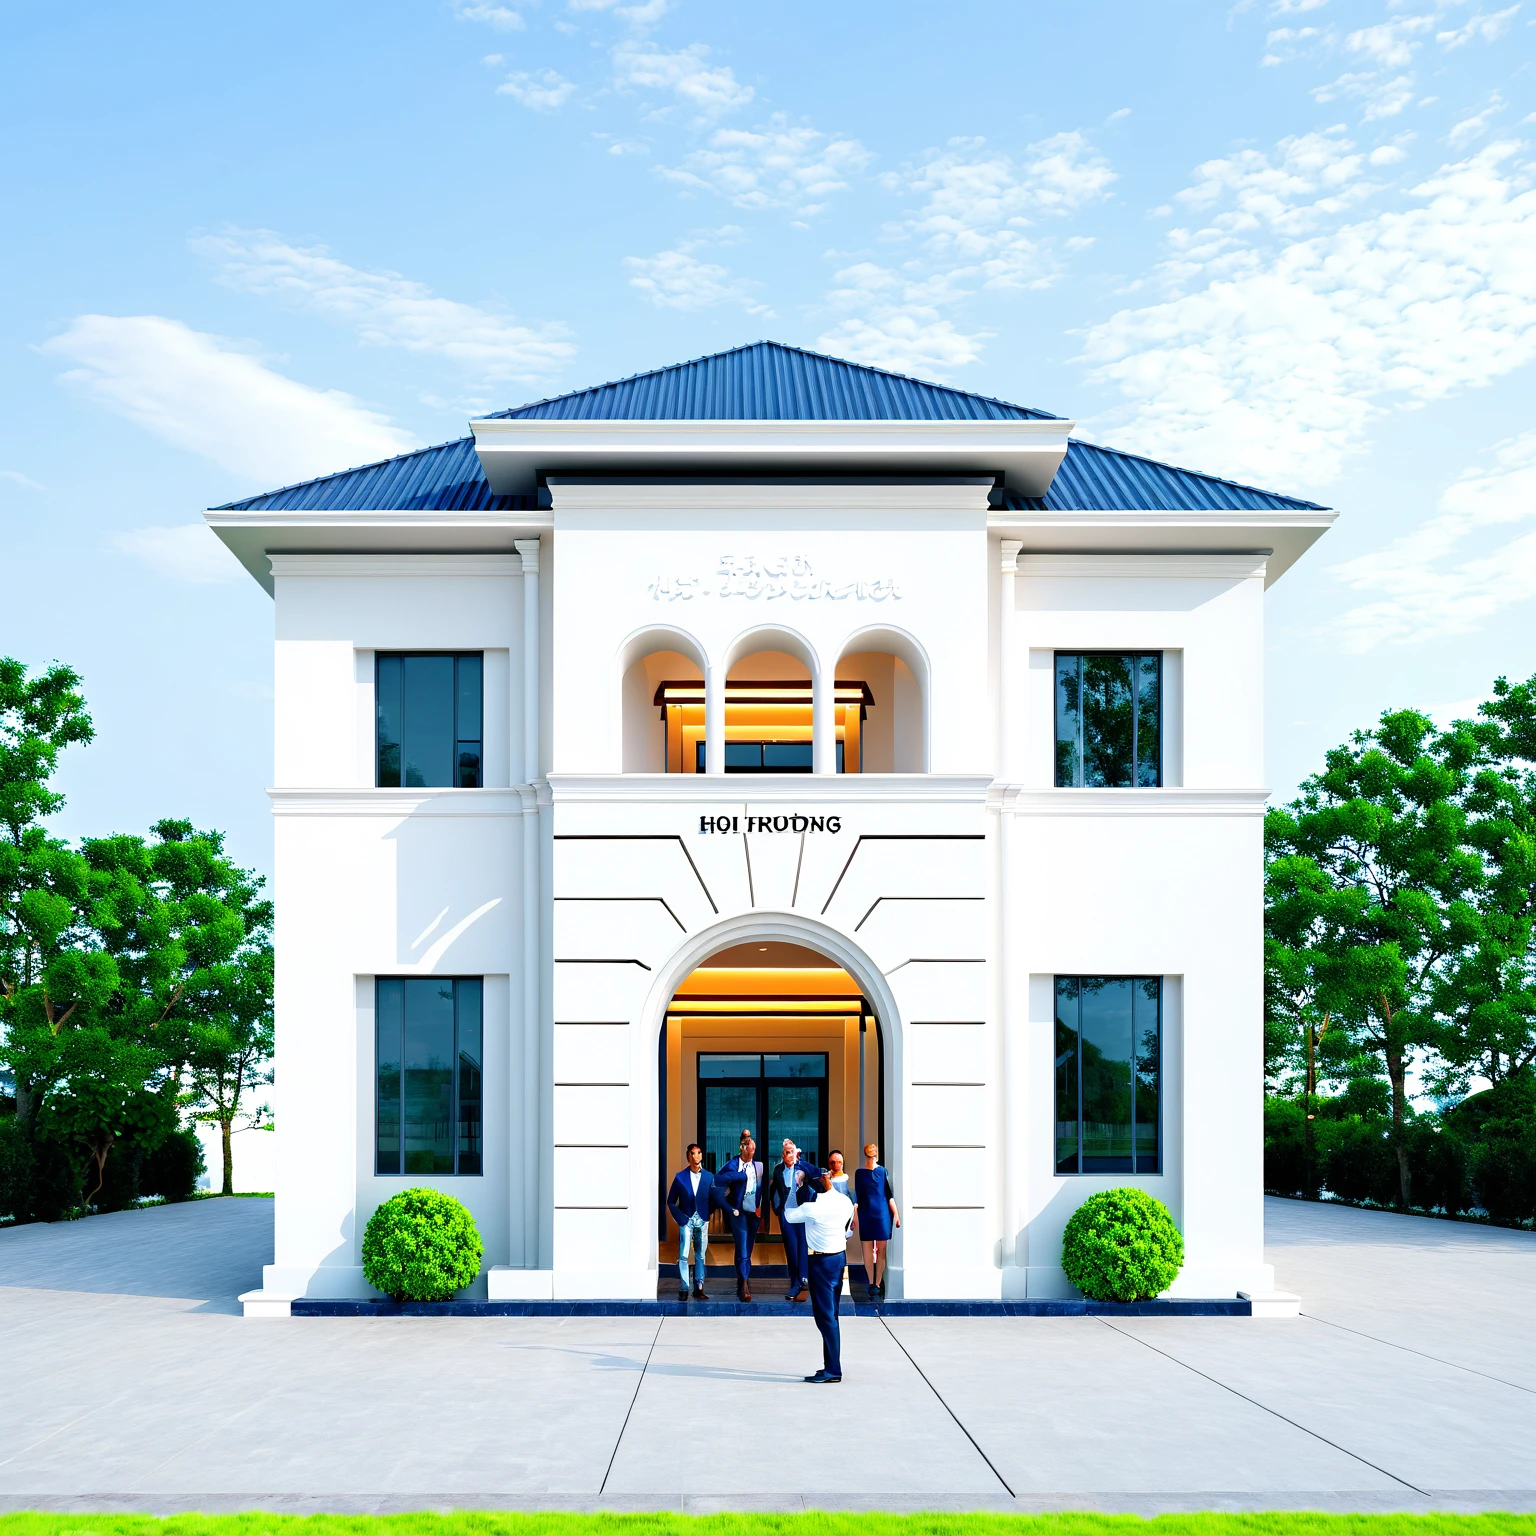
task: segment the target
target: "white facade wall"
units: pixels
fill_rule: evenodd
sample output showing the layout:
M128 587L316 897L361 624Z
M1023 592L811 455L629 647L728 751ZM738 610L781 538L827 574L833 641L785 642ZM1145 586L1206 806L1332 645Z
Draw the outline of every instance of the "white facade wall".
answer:
M886 1156L902 1196L904 1225L892 1246L891 1294L918 1297L1068 1294L1058 1255L1064 1221L1093 1188L1134 1181L1165 1200L1186 1233L1183 1295L1270 1289L1261 1228L1262 555L1031 554L1025 532L988 515L985 481L923 486L625 485L558 482L537 553L537 656L530 655L523 560L512 554L274 555L277 660L275 769L279 1146L276 1252L264 1284L274 1294L365 1295L358 1244L370 1213L394 1189L434 1181L470 1206L485 1238L491 1295L650 1297L656 1290L658 1035L667 1001L687 972L723 945L773 937L818 947L853 973L880 1014L886 1072ZM925 771L796 777L624 772L643 757L624 733L656 721L625 672L658 649L693 658L716 694L732 664L758 649L786 652L827 683L845 654L899 655L913 676L900 706L919 724ZM485 976L486 1173L479 1179L373 1175L373 978L426 974ZM1163 1171L1157 1178L1053 1176L1053 975L1153 973L1164 978ZM1057 649L1160 650L1165 660L1165 788L1130 792L1054 789L1051 657ZM485 651L485 790L374 789L373 654L379 650ZM805 567L845 596L718 590L744 557ZM836 833L701 834L700 817L834 815ZM539 743L524 741L528 703L537 704ZM1026 543L1011 577L1003 538Z

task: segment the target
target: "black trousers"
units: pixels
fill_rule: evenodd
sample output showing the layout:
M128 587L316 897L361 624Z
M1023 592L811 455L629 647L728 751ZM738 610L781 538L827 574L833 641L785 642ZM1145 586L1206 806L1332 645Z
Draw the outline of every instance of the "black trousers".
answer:
M829 1255L809 1253L809 1288L813 1315L822 1339L825 1371L828 1376L841 1376L839 1308L845 1259L841 1254Z
M744 1285L750 1280L752 1254L760 1220L759 1214L743 1210L739 1214L729 1216L735 1251L735 1266L739 1284Z

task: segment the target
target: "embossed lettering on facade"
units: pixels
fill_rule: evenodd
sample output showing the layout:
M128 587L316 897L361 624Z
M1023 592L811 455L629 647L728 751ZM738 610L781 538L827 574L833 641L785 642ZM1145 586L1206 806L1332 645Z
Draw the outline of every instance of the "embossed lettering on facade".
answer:
M817 577L805 556L798 555L763 558L752 555L722 555L713 579L686 575L658 576L647 587L656 601L677 601L710 596L772 599L787 597L793 601L814 600L899 600L903 595L894 579L863 577L846 581L833 581Z

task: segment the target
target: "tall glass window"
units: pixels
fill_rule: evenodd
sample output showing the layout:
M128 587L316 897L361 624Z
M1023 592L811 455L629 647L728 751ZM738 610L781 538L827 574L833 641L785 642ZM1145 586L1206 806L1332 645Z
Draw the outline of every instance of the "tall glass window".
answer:
M1160 979L1155 977L1057 977L1055 1031L1056 1174L1156 1173L1160 1171Z
M379 978L376 984L377 1053L376 1172L380 1174L479 1175L483 1172L482 1125L483 1089L483 984L481 979Z
M1161 653L1057 653L1055 660L1056 754L1056 787L1158 787L1161 782Z
M443 654L378 653L376 665L377 729L377 784L381 787L482 787L483 659L481 653Z

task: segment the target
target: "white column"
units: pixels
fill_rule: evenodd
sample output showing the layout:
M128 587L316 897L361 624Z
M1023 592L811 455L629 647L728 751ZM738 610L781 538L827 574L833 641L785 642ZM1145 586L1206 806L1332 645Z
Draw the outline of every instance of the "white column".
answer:
M725 670L717 664L709 663L705 669L706 698L705 703L705 770L707 774L722 775L725 770Z
M540 668L539 539L515 540L523 567L523 738L521 798L523 831L522 888L523 939L522 952L522 1134L521 1138L523 1263L529 1269L539 1268L539 1094L540 978L539 921L540 821L535 784L539 776Z
M835 667L829 669L824 664L820 673L813 680L813 771L818 774L836 774Z
M1019 1082L1022 1048L1015 1038L1017 1030L1016 979L1010 960L1014 938L1011 919L1011 883L1014 878L1012 797L1005 790L999 802L998 899L999 927L998 974L1000 1009L1003 1128L1002 1218L1003 1222L1002 1262L1006 1269L1028 1259L1016 1251L1021 1223L1020 1196L1025 1180L1021 1162L1027 1142L1024 1124L1024 1096ZM998 778L1005 787L1012 780L1016 759L1013 737L1016 717L1015 698L1019 675L1015 659L1015 617L1017 557L1022 547L1021 540L1001 540L999 618Z

